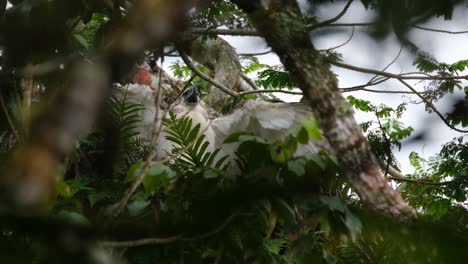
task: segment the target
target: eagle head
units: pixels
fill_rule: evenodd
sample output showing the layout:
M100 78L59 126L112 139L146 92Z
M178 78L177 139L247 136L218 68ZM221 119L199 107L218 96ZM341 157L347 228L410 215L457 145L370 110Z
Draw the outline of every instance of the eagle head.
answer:
M192 87L186 90L182 95L184 103L191 106L196 106L199 102L199 97L198 92L196 88L192 86Z

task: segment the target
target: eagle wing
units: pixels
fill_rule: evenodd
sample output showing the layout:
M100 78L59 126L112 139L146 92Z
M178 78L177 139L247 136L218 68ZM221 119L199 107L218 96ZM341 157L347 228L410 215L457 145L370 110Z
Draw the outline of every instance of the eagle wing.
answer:
M304 120L312 116L306 105L298 103L273 103L257 100L250 100L241 108L236 110L231 114L214 119L211 124L216 136L216 145L222 144L227 137L232 134L238 132L250 132L271 142L284 138L290 129L300 124Z
M303 121L313 116L307 105L300 103L273 103L257 100L253 100L248 102L241 108L236 110L229 115L223 116L212 120L211 128L215 137L215 144L216 148L221 148L219 157L227 156L232 166L227 170L234 174L240 170L233 161L236 157L235 153L238 148L239 143L224 144L224 142L229 135L238 132L249 132L266 140L271 143L285 138L289 130L300 125ZM329 150L330 148L327 141L311 139L307 144L299 144L294 156L299 156L316 153L321 149Z

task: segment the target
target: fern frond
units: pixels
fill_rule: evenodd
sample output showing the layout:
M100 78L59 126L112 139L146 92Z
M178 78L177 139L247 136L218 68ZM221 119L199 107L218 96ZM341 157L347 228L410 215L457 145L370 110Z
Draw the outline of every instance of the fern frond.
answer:
M167 127L166 131L167 135L164 137L175 144L175 148L172 150L173 154L183 151L179 159L176 160L176 165L189 170L194 167L203 168L212 168L219 169L226 165L227 156L222 157L214 163L220 151L219 147L212 152L207 151L210 144L206 139L205 135L200 135L201 127L200 123L193 126L193 120L189 117L178 118L174 113L170 113L168 118L163 119L163 124Z
M87 149L86 153L93 155L93 157L85 157L89 160L95 160L97 163L107 155L113 163L112 168L112 174L117 173L122 173L128 167L144 157L148 153L149 147L148 141L138 135L140 134L136 130L141 124L141 112L146 108L141 104L132 102L127 99L127 90L119 90L112 95L106 103L106 109L104 117L104 126L99 128L93 133L83 140L81 146Z
M285 71L281 66L272 66L258 73L258 77L257 84L267 89L275 88L279 89L286 88L290 89L295 86L290 77L289 72Z

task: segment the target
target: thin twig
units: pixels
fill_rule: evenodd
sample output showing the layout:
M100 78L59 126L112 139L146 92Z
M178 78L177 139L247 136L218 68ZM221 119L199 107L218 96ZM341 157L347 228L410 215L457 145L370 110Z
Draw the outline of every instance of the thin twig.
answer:
M243 36L258 36L260 35L258 31L254 29L214 29L208 28L210 29L202 28L192 28L189 33L196 34L213 34L222 35Z
M366 68L358 67L356 66L343 63L334 61L329 61L329 63L335 66L358 72L373 74L382 76L390 78L405 80L461 80L463 79L468 80L468 75L458 76L406 76L406 74L395 74L377 70Z
M325 51L334 50L342 47L346 45L351 41L354 36L355 31L355 27L353 27L352 30L351 34L347 40L343 43L339 45L329 48L320 50L321 51Z
M190 69L191 70L201 78L216 87L220 89L220 90L233 97L237 97L240 95L239 94L233 91L222 84L216 81L210 77L204 74L199 70L194 65L185 53L179 51L179 53L181 57L184 62Z
M455 34L464 34L468 33L468 31L450 31L446 30L438 29L429 28L420 26L411 26L414 28L422 30L436 32L440 33Z
M356 23L338 23L328 24L321 27L365 27L375 25L378 23L376 22L358 22Z
M392 157L391 146L391 144L386 132L384 129L379 117L377 111L375 113L379 127L382 132L384 139L387 145L388 156L387 165L385 169L384 177L386 177L388 173Z
M192 28L189 33L192 34L196 34L200 35L205 34L227 35L236 36L262 36L257 30L248 28L240 29L229 29L207 28ZM310 29L313 30L318 28L329 27L366 27L376 25L380 22L375 21L367 22L345 23L328 23L326 22L332 20L336 21L344 15L349 7L350 1L340 13L339 15L333 18L310 26ZM439 29L435 29L419 26L414 25L409 27L421 30L450 34L464 34L468 33L468 31L451 31Z
M256 85L254 81L251 79L245 74L241 72L240 75L242 79L250 85L253 90L259 90L259 89Z
M73 53L73 54L63 57L52 59L45 62L33 65L29 64L15 73L17 76L30 77L30 78L44 75L61 69L62 65L64 65L76 60L82 55L78 53Z
M13 122L10 116L7 108L4 101L3 96L0 92L0 103L4 112L5 115L7 119L7 121L13 134L14 134L17 141L21 142L22 140L18 132L15 127Z
M403 50L403 46L401 46L399 51L393 60L385 66L382 70L382 71L386 71L389 67L397 61L401 54ZM379 75L375 75L369 82L371 83L372 82L379 77Z
M465 130L459 129L454 126L448 122L446 118L442 115L432 102L429 101L423 96L418 92L410 85L408 83L401 79L398 79L398 82L399 81L409 89L415 93L424 103L434 111L447 126L456 131L464 133L468 132L468 130Z
M397 181L408 182L420 184L429 185L440 186L447 185L453 183L453 181L449 181L437 182L429 180L423 179L413 179L405 177L392 176L388 176L387 179L389 179Z
M283 93L297 95L303 95L303 93L302 92L298 92L283 90L275 90L266 89L262 90L258 90L250 91L240 92L239 95L242 96L248 94L265 93Z
M345 6L341 12L336 16L332 18L321 22L316 24L314 24L308 29L312 30L329 25L338 20L346 13L353 1L354 0L348 0L347 4Z
M30 133L31 111L32 96L33 90L34 82L31 76L28 76L21 79L21 85L23 92L23 119L24 135L28 138Z
M263 52L259 52L245 53L240 53L237 55L242 56L257 56L266 55L272 52L271 48L270 50L268 50Z
M386 178L391 180L404 182L408 182L420 184L430 185L441 186L450 184L454 182L455 181L449 181L437 182L433 181L433 180L420 178L418 179L409 178L403 174L395 168L387 163L380 160L379 161L380 165L383 167L388 167L388 173L392 176L387 176Z
M160 132L160 127L158 130L158 125L160 122L159 112L161 103L161 95L162 69L159 73L158 88L154 102L155 106L155 113L152 130L152 135L149 152L147 154L143 168L137 176L133 183L121 199L114 210L109 220L109 224L112 225L113 221L118 217L125 207L133 194L143 181L152 163L156 148L157 140L159 136ZM162 64L163 62L163 56L162 58Z
M390 78L384 78L382 79L377 81L377 80L373 82L369 82L365 84L354 86L341 88L339 89L343 92L349 92L361 90L364 88L371 86L373 86L384 82L388 80Z
M342 93L344 93L356 91L363 91L375 93L379 93L394 94L415 94L415 93L411 91L393 90L376 90L364 88L358 88L356 89L348 90L344 89L340 89Z
M163 238L147 238L135 240L127 241L107 241L99 243L101 245L105 247L113 247L117 248L130 247L136 247L140 246L149 245L165 244L174 242L179 241L194 241L206 238L214 235L222 231L239 213L234 213L227 218L218 226L214 229L202 234L192 237L185 237L181 234L169 237Z
M238 216L238 212L237 212L235 213L234 213L224 220L219 226L214 229L210 231L193 237L183 238L180 240L187 241L193 241L203 239L211 236L216 234L217 233L221 232L224 228L228 226L235 217Z
M182 235L175 235L177 236L173 236L164 238L148 238L136 240L128 241L110 241L100 242L99 244L104 247L122 248L135 247L147 245L151 245L166 244L171 243L177 241L181 239Z

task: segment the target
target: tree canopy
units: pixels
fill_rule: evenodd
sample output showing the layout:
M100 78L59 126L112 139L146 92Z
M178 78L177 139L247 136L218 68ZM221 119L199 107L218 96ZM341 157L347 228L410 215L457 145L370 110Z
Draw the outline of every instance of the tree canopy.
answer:
M468 32L426 27L424 23L435 17L451 20L454 12L466 9L466 1L334 0L215 0L111 0L101 1L79 0L0 0L0 259L6 263L405 263L461 263L468 257L466 191L468 184L468 89L466 85L468 60L463 53L455 62L443 62L411 38L412 30L424 31L434 38ZM177 116L170 108L188 87L196 87L209 114L212 118L233 113L251 100L275 103L285 94L299 95L312 114L280 140L273 142L247 131L230 135L225 142L238 144L235 163L240 172L228 173L227 157L217 157L221 149L208 151L211 142L203 133L203 128L188 117ZM413 172L402 171L395 155L404 143L425 140L424 134L414 135L414 125L402 123L401 118L412 104L421 106L459 136L447 140L439 152L427 159L422 153L412 152L409 157ZM383 68L367 68L346 62L343 49L353 38L357 29L377 43L392 35L401 47L397 56ZM224 36L258 36L270 47L265 52L246 54L237 51ZM369 81L350 87L343 87L334 69L367 74ZM164 125L166 138L177 146L164 159L155 159L156 143ZM365 97L366 93L402 94L410 97L391 107ZM389 70L403 51L410 55L415 70L397 73ZM344 23L340 21L356 5L362 6L373 20ZM311 140L326 142L327 148L304 156L294 156L295 150ZM133 84L146 85L155 93L144 101L132 100L128 87ZM156 109L146 138L140 132L141 114L149 102ZM318 49L316 42L330 39L337 32L350 32L349 39L330 48ZM266 54L277 54L280 64L265 64L260 58ZM321 10L331 3L341 6L335 14L323 14ZM373 117L359 124L355 119L356 111ZM450 100L450 111L439 110L439 102ZM374 87L389 83L399 86L393 90Z

